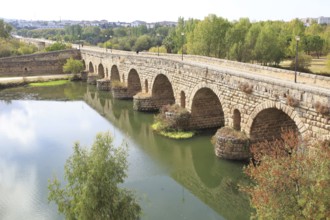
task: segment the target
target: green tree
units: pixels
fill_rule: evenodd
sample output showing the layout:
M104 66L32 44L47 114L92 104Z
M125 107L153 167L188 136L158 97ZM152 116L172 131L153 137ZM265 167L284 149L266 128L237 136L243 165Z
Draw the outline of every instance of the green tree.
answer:
M48 52L62 50L66 49L69 47L64 43L60 42L56 42L54 43L44 49Z
M64 214L67 219L114 219L133 220L138 219L141 212L140 206L138 204L133 193L128 190L119 187L119 184L123 183L127 175L126 172L128 167L127 162L127 146L123 145L116 147L113 146L113 138L109 133L97 134L95 141L90 150L81 147L79 143L74 144L73 154L67 161L65 165L65 178L67 182L65 188L61 188L60 181L56 178L50 181L48 187L50 192L48 197L49 201L54 201L58 206L58 211Z
M302 45L304 49L305 52L310 55L310 53L314 53L313 52L317 55L318 59L322 52L324 44L325 41L318 35L308 35L304 37L302 41Z
M1 19L0 20L0 38L8 38L10 37L10 33L12 30L12 26L6 23Z
M79 73L84 70L83 62L80 60L76 60L71 57L72 58L67 59L66 63L63 66L63 71L67 73L71 73L75 74Z
M282 140L278 140L274 142L266 142L254 145L251 149L254 156L254 163L251 162L244 170L247 175L253 180L253 185L241 187L243 191L247 192L250 197L250 201L256 212L254 217L258 219L327 219L330 215L330 202L329 198L330 192L330 141L319 142L309 146L308 142L301 142L296 133L289 131L282 134Z
M231 25L227 20L216 16L211 14L202 21L197 24L194 30L193 37L193 42L188 42L188 52L194 54L209 56L220 58L224 58L227 54L226 45L226 34L229 29Z
M228 57L230 59L236 60L241 62L247 60L249 60L247 55L248 51L247 45L245 44L246 36L251 26L251 24L248 18L242 18L237 22L235 22L232 28L230 28L226 34L226 40L229 52Z
M268 21L262 26L261 31L258 36L255 47L255 50L256 60L264 65L274 64L277 65L283 60L285 56L285 52L286 40L282 34L281 23Z
M143 36L138 37L136 41L134 46L134 50L139 51L148 50L151 46L151 40L150 36L146 35L141 35Z

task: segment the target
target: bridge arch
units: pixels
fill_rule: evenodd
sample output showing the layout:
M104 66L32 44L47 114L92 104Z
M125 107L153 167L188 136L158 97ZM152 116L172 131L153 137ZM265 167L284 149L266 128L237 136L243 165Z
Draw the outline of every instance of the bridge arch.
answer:
M225 116L223 108L218 95L213 91L218 91L206 86L202 86L190 96L190 103L189 101L191 112L191 117L190 126L195 129L199 129L216 128L223 127L225 124Z
M158 74L155 78L152 84L152 97L157 107L160 108L164 105L169 104L173 104L175 103L175 99L173 90L172 85L167 76L163 74Z
M142 88L140 78L138 73L135 69L131 69L128 74L127 83L127 91L128 95L132 97L137 94L137 93L142 91Z
M94 73L94 66L92 62L89 62L88 68L90 69L88 69L90 73Z
M257 106L250 116L247 125L247 130L249 134L250 138L253 142L257 142L260 140L269 140L280 139L282 130L285 129L293 130L299 133L299 135L307 135L307 129L301 120L297 112L293 108L281 103L277 103L273 101L268 101Z
M105 73L104 68L102 64L99 64L98 67L98 75L100 78L104 78L105 77Z
M111 68L110 75L110 80L113 81L120 81L120 77L118 67L115 65L114 64Z

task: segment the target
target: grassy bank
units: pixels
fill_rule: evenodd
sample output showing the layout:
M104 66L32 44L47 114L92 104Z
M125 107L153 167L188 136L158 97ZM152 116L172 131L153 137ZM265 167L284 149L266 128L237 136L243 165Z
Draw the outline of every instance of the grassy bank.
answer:
M157 122L153 124L152 123L151 127L153 130L163 136L174 139L187 139L193 137L195 134L195 132L191 131L171 131L161 130L160 127L162 127L160 122Z
M33 83L29 83L28 85L34 87L52 86L56 86L63 85L69 82L69 80L54 80L54 81L38 82Z
M327 61L326 57L320 57L319 59L315 58L312 59L311 66L310 66L307 68L311 71L309 72L320 75L325 75L330 76L330 70L326 67L326 63ZM292 61L290 60L285 60L280 63L281 68L290 69L290 65ZM298 59L299 61L299 56Z
M20 77L6 77L0 78L0 89L22 86L28 85L34 83L40 83L42 84L37 84L33 86L40 86L44 85L45 86L58 85L68 81L70 77L70 75L50 75L48 76L40 76ZM48 85L43 83L51 83ZM63 81L63 82L59 82L59 81Z

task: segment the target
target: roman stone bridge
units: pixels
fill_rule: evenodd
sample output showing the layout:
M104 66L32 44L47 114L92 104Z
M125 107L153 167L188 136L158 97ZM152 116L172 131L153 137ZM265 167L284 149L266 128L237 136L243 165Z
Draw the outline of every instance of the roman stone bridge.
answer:
M216 128L227 126L243 131L253 141L276 138L280 137L282 129L293 129L297 131L304 137L308 137L324 139L330 139L330 78L302 73L297 74L298 83L293 82L294 72L290 71L206 57L185 55L182 61L179 55L173 55L142 53L138 54L126 52L115 51L111 52L104 49L89 48L83 47L80 52L86 68L90 75L96 75L106 81L120 81L126 84L126 90L127 96L133 99L136 109L143 111L158 110L162 105L175 103L185 108L191 113L190 124L190 129L201 129Z

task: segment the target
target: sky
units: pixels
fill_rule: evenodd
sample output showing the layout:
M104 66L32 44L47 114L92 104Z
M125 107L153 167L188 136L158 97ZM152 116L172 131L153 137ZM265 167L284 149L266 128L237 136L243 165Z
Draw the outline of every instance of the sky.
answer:
M210 14L214 14L232 21L244 17L248 17L251 21L270 20L280 20L289 21L296 18L317 17L323 16L330 17L330 0L161 0L78 0L5 0L1 3L0 12L0 18L13 19L36 20L101 20L129 22L140 20L148 22L167 21L177 21L179 17L201 19Z

